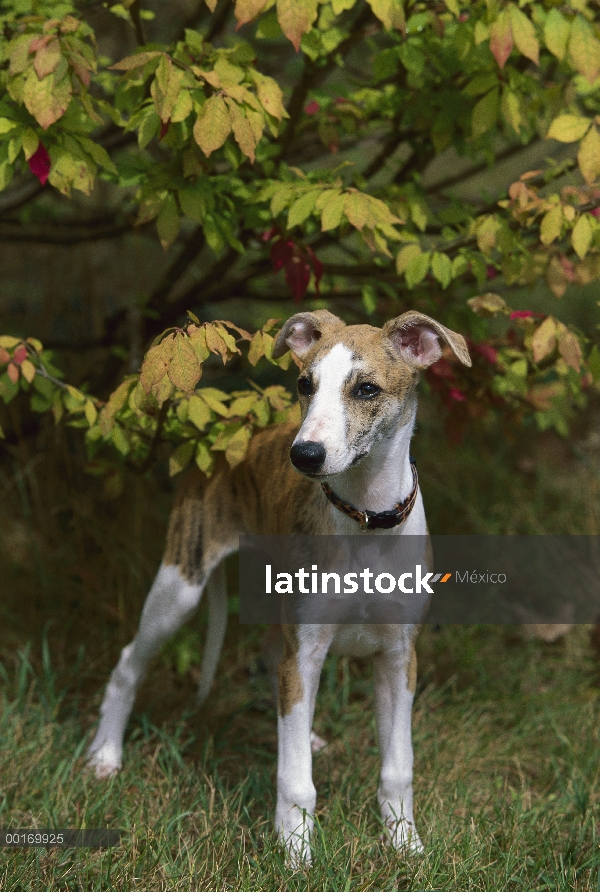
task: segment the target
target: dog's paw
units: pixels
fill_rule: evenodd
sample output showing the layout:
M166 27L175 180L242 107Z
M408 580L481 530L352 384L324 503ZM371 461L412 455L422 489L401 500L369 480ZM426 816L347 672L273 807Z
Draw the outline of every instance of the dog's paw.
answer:
M386 842L398 851L407 854L420 854L424 851L424 847L414 825L406 820L402 820L389 827L386 836Z
M311 750L313 754L320 752L328 746L328 742L319 736L313 731L311 733L310 740Z
M119 771L121 767L121 754L117 752L115 748L106 743L94 750L93 743L87 754L86 767L88 771L93 772L96 778L100 780L107 779L116 775Z

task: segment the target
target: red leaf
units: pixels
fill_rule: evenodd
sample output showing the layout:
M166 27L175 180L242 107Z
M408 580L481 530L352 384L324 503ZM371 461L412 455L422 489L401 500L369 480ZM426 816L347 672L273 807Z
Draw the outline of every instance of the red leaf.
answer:
M161 122L161 126L159 140L160 142L165 137L169 130L171 122L169 118L167 121Z
M474 345L474 349L488 361L492 364L496 364L498 359L498 351L492 346L483 342L478 344Z
M498 276L498 272L495 267L491 265L487 265L486 268L486 277L488 280L496 278Z
M21 344L15 350L13 356L13 362L17 365L21 365L27 356L27 351L25 346Z
M573 264L565 255L561 254L559 258L564 271L565 275L569 282L573 282L575 279L575 268Z
M13 384L17 383L19 376L19 371L18 366L11 362L7 368L7 372L10 379Z
M50 157L45 147L40 141L36 150L33 155L29 158L28 163L30 170L38 179L42 185L45 185L50 171L51 165Z
M298 302L305 296L310 279L310 266L305 256L297 251L285 267L285 279L292 292L295 302Z
M316 115L320 109L320 104L314 100L306 105L304 109L305 113L310 116Z
M528 318L537 317L543 318L544 314L526 310L522 311L514 311L510 313L509 319L511 320Z
M10 355L7 350L3 349L5 348L0 348L0 364L6 364L10 362Z
M318 258L310 246L306 246L306 250L308 254L313 270L315 281L315 288L317 296L319 296L319 285L323 274L324 268L323 263Z
M450 379L454 378L454 371L449 361L444 358L442 358L430 366L427 377L431 376Z
M279 239L272 244L270 251L271 260L274 271L278 271L288 264L293 256L296 247L294 242L290 239Z
M465 394L457 388L451 388L448 393L449 399L459 402L465 402L466 398Z

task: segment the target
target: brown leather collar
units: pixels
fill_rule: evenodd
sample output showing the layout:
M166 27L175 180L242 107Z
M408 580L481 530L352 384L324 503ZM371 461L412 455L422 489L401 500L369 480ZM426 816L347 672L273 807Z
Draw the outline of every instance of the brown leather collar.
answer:
M321 483L323 491L329 500L334 506L345 514L358 522L362 531L377 529L390 529L401 524L406 520L415 504L418 491L418 478L415 460L411 458L410 461L413 478L413 487L408 497L402 502L395 505L393 509L376 513L368 510L361 511L335 494L326 482Z

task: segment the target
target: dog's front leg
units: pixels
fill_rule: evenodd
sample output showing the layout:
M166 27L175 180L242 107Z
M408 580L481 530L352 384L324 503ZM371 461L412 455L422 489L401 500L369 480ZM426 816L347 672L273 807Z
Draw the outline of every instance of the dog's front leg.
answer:
M316 801L316 791L312 778L311 732L316 696L322 667L333 635L327 626L284 626L284 648L278 671L278 754L276 828L280 838L286 847L290 864L294 867L310 862L310 836L314 822L313 818Z
M413 812L413 756L411 730L411 718L416 676L416 658L412 636L408 631L399 626L401 638L393 647L375 658L375 675L377 718L381 757L381 773L378 798L382 816L388 831L391 844L398 849L408 848L413 851L422 851L423 847L415 827Z

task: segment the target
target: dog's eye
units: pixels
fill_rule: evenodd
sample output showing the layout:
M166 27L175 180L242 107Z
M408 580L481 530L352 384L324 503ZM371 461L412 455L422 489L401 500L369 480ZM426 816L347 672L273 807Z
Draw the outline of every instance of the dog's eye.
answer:
M310 378L299 378L297 385L299 395L307 396L312 393L312 384Z
M366 399L374 397L381 393L381 388L374 384L365 382L365 383L358 385L355 391L355 396L359 398Z

